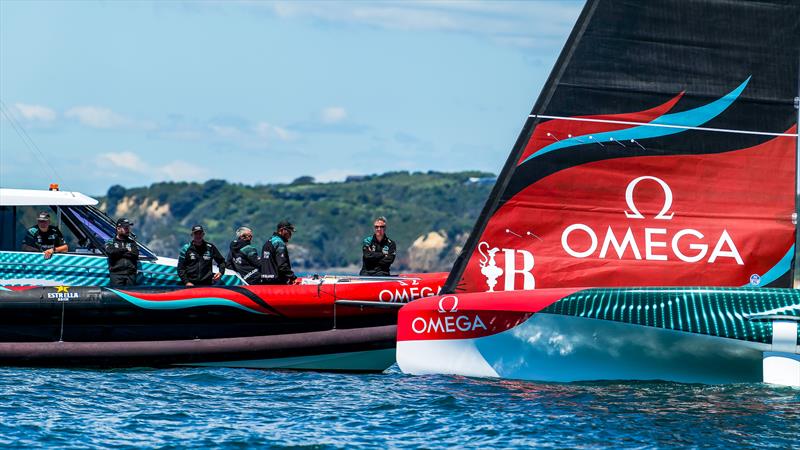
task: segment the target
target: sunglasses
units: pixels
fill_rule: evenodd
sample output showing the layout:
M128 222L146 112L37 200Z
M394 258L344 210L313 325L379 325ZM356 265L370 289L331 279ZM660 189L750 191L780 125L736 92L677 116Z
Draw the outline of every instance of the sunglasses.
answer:
M377 229L384 229L387 227L384 225L375 225L374 228Z

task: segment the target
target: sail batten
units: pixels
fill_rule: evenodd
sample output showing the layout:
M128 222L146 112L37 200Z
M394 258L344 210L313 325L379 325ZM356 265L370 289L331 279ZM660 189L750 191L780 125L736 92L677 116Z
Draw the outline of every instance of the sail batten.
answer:
M569 121L602 123L613 124L670 128L689 130L718 132L740 134L746 134L764 136L776 136L797 137L799 133L779 133L773 132L738 129L729 129L687 126L671 124L646 122L637 122L616 120L604 119L598 119L575 117L558 116L539 114L533 114L528 117L542 119L556 119Z

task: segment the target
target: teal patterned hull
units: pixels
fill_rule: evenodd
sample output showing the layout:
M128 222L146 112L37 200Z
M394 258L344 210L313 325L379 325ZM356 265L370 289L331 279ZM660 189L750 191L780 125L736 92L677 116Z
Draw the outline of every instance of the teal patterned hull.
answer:
M398 319L397 360L402 372L416 374L447 374L561 382L607 380L663 380L693 383L765 382L800 387L800 300L800 291L792 289L696 287L680 288L636 288L562 289L465 294L418 300L401 308Z
M800 291L792 289L732 288L625 288L621 289L588 289L579 291L552 304L540 312L560 315L605 320L630 324L768 344L772 342L772 321L748 320L748 317L768 315L800 317Z
M57 254L47 261L40 253L20 252L0 252L0 286L37 285L100 286L109 285L107 258L101 255ZM181 284L174 264L162 263L160 258L159 262L140 261L138 284L145 286L176 286ZM225 274L218 285L233 286L245 284L237 275ZM164 260L167 262L175 260Z

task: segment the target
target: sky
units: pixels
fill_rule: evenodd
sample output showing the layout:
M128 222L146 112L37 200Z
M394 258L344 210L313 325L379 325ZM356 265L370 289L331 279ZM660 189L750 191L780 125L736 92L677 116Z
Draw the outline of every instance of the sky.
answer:
M66 189L102 196L111 185L144 186L159 181L203 181L213 178L248 184L284 183L308 174L320 181L340 181L347 176L399 170L420 171L480 170L498 173L583 6L583 1L476 2L472 1L393 2L129 1L40 1L0 0L0 187L44 189L53 181Z

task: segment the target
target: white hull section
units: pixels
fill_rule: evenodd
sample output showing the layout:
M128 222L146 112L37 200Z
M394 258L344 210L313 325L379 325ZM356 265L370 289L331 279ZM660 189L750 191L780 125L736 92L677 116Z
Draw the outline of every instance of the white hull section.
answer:
M395 349L383 349L379 350L300 356L295 357L232 361L183 364L187 366L272 369L311 370L334 371L371 372L381 372L389 368L395 361Z
M414 374L451 374L481 377L496 377L553 382L608 380L662 380L679 382L711 384L745 382L761 382L764 353L770 351L772 346L744 341L594 319L539 313L518 326L494 335L471 339L399 341L397 347L397 361L402 372Z

